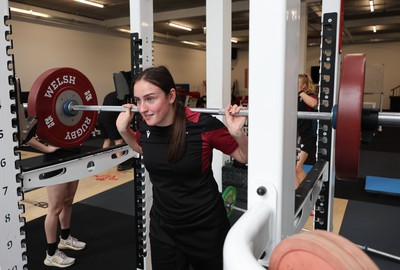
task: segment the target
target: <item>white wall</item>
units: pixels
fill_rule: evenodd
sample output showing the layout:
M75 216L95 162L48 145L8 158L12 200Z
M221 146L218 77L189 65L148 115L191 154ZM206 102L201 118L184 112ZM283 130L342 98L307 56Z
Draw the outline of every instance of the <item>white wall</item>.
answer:
M364 95L364 101L372 102L376 102L376 106L379 107L380 99L380 92L384 92L383 99L383 110L389 110L390 106L390 100L389 96L393 93L389 91L400 84L400 53L396 53L400 50L400 43L377 43L375 44L349 45L344 45L342 55L353 53L365 53L367 57L367 66L365 91L369 92L373 91L379 94L374 95ZM238 58L236 61L232 61L232 79L236 78L239 82L239 90L241 95L247 95L248 91L244 87L244 69L248 67L248 51L240 50L238 52ZM307 51L307 60L305 73L311 73L311 66L319 66L320 52L320 47L309 47ZM375 78L380 75L370 71L379 65L379 66L383 66L383 86L381 90L377 89L369 84L371 82L375 82L380 78Z
M400 64L400 55L398 52L400 49L400 43L377 43L375 44L349 45L343 46L343 51L342 55L353 53L365 53L367 57L367 68L378 64L383 65L383 82L384 102L383 109L390 109L390 100L389 96L391 95L390 89L400 85L400 78L399 74ZM308 60L307 62L308 70L310 70L311 66L319 66L319 47L308 48ZM371 101L376 102L379 106L379 95L375 95L371 96L365 96L364 101ZM366 83L374 81L374 78L366 77ZM367 76L378 76L375 74L367 72ZM367 84L364 89L371 88ZM380 92L377 88L376 92Z
M53 27L16 21L12 20L11 23L13 33L12 36L14 50L15 70L16 76L20 78L23 91L28 91L37 77L46 70L57 67L71 67L77 69L87 76L92 83L98 96L98 102L101 103L104 95L114 89L112 73L130 69L130 48L129 39L114 37L108 37L106 38L102 35L86 32Z
M243 96L248 95L248 91L245 87L245 69L248 69L248 52L249 51L245 50L238 49L237 57L236 60L232 60L232 75L231 77L233 82L236 79L238 82L238 97L239 95Z
M165 65L171 72L174 78L176 84L190 84L190 91L200 91L201 96L206 94L206 90L203 85L203 81L206 80L206 55L204 51L196 50L180 47L156 44L154 46L154 63L156 66L161 65Z
M130 47L129 38L92 33L85 31L68 29L45 25L11 20L14 59L16 76L20 78L23 91L29 91L34 81L42 72L55 67L71 67L77 69L87 76L92 83L96 91L99 105L101 104L104 96L114 89L112 74L122 70L130 70ZM200 91L202 96L206 94L203 82L206 78L206 52L204 51L159 44L154 44L154 64L167 66L174 77L176 83L188 83L192 91ZM244 89L244 69L248 67L248 52L239 50L236 60L232 60L232 81L236 78L239 82L239 91L243 96L248 92Z
M12 32L12 38L14 47L13 51L15 62L15 73L21 80L23 91L28 91L37 77L43 72L50 68L59 67L73 67L84 73L90 79L96 91L100 105L105 94L114 89L112 73L124 70L130 70L130 49L129 38L98 34L75 30L11 20ZM188 83L193 91L200 91L202 95L206 94L203 83L206 78L206 55L204 51L159 44L154 44L154 65L167 65L173 75L176 83ZM383 74L384 109L390 109L390 90L400 84L400 78L398 74L400 59L400 43L378 43L372 44L343 46L343 54L354 53L367 53L367 67L373 65L380 64L384 66ZM238 94L244 96L249 92L245 88L245 70L248 66L248 51L239 49L236 60L232 60L232 81L238 80ZM318 46L307 49L307 64L306 72L310 73L311 66L319 66L320 50ZM379 95L366 96L364 100L379 102ZM367 77L366 82L372 81Z
M88 77L95 88L99 105L106 94L114 89L112 74L122 70L130 70L130 44L128 38L92 33L85 31L74 30L12 20L11 24L13 32L12 37L16 76L20 78L23 91L29 91L33 83L42 72L55 67L71 67L80 71ZM189 83L193 90L201 90L202 83L206 76L205 57L205 51L155 44L154 51L155 65L166 65L172 73L177 83Z

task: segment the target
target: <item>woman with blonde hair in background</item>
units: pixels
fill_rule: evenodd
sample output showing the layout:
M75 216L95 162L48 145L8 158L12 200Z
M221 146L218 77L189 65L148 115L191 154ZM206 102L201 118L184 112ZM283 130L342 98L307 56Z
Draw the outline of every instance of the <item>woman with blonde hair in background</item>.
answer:
M306 177L306 173L303 168L303 165L307 159L310 154L315 153L316 143L316 139L313 128L312 120L306 119L297 119L297 140L300 151L298 155L298 160L296 164L296 189L304 179ZM311 77L307 74L298 74L298 111L312 111L317 107L318 103L318 96Z

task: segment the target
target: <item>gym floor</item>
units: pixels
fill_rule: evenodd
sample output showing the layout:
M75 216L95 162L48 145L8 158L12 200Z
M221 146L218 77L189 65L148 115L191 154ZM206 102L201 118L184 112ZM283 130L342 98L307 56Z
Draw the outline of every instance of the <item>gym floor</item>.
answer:
M101 174L94 175L83 179L79 182L78 189L76 193L74 203L76 203L116 187L129 181L132 181L133 177L133 171L132 169L125 171L117 171L116 166L106 170ZM25 212L22 216L26 218L26 222L39 218L47 213L46 205L47 203L47 195L46 188L40 188L25 193L24 199L21 203L25 205ZM24 155L30 155L25 152Z
M372 143L363 145L361 150L360 179L356 182L350 182L336 181L334 207L333 232L340 234L357 244L370 247L400 257L400 234L396 231L400 224L400 217L396 214L399 210L400 202L399 197L395 195L379 194L366 192L364 187L366 175L378 175L386 177L400 177L399 169L397 165L400 158L400 144L396 143L396 139L400 137L400 132L396 129L384 128L382 132L377 134ZM81 203L88 205L124 212L133 211L133 206L128 204L129 210L126 206L117 204L131 195L133 201L133 190L127 190L126 186L133 182L133 170L119 171L114 166L100 174L81 179L75 198L77 205ZM24 216L27 223L27 236L29 232L31 221L40 220L46 213L47 194L45 188L40 188L25 193L22 203L26 206ZM399 269L400 263L382 256L368 254L381 269ZM36 262L38 263L37 267L42 267L42 258L31 258L33 252L28 252L29 269L36 269ZM85 250L79 257L78 263L70 269L85 269ZM40 154L35 152L21 151L21 158L26 159ZM313 219L311 215L304 228L308 230L312 230ZM27 246L29 251L36 244L29 242L31 237L27 237L28 241ZM232 216L232 224L241 214L237 214ZM96 145L100 142L97 139L88 142ZM73 213L73 220L81 217L78 212L75 216ZM106 263L95 264L101 267L106 267ZM38 226L35 230L43 230L43 226ZM378 168L375 164L384 164ZM43 249L39 254L45 254ZM133 265L131 260L128 265ZM82 239L86 235L80 235Z

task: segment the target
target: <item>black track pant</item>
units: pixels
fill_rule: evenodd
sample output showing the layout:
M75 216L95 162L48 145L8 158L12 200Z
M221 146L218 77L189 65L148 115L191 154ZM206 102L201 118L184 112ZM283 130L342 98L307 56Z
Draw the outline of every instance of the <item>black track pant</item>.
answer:
M195 223L182 225L176 225L172 226L165 223L151 211L150 239L152 259L152 270L187 270L191 269L200 270L223 270L223 259L222 257L224 241L230 227L223 204L217 208L218 209Z

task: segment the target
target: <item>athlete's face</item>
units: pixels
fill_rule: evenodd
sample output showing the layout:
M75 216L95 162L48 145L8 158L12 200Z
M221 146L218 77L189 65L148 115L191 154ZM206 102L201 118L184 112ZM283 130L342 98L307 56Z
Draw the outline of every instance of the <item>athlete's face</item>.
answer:
M176 90L172 88L167 96L160 88L153 84L144 80L140 80L134 84L134 94L137 105L138 111L149 126L168 126L172 124L174 115L173 107L173 103L176 97Z
M300 77L298 80L298 90L305 90L306 86L306 83L305 83L303 78Z

